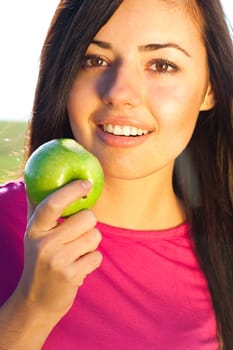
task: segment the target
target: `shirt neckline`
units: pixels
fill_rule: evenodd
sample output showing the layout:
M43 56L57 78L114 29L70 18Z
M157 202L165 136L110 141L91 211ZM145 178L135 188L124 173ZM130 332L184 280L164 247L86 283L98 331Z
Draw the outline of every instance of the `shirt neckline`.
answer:
M132 239L168 239L176 237L178 237L189 234L190 230L189 226L187 222L185 222L175 227L170 228L161 230L143 230L129 229L120 227L112 226L108 224L102 222L98 222L96 226L104 235L111 235L125 237L129 237Z

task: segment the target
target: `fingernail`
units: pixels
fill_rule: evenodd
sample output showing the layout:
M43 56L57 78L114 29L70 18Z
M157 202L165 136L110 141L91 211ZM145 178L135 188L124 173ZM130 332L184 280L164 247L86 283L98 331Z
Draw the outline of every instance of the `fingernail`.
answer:
M92 187L92 183L90 181L86 180L81 180L80 182L81 186L85 189L90 189Z

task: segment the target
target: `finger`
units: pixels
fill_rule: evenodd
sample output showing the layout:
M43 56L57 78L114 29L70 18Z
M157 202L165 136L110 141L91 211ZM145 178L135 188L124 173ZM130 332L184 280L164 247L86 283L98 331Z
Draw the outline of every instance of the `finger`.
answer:
M67 266L74 262L83 256L97 249L102 239L102 236L98 229L95 228L85 233L77 239L64 245L63 245L62 249L59 249L56 253L53 258L53 262L54 262L56 266Z
M102 239L102 235L98 229L95 228L84 234L75 241L74 241L66 246L69 246L69 255L72 260L73 261L78 259L84 255L91 252L96 250L98 247Z
M91 210L85 209L73 215L61 222L59 226L57 226L54 230L54 239L56 239L58 243L65 244L71 242L75 240L85 233L91 230L96 226L97 220L94 214Z
M54 192L50 195L37 206L33 214L30 219L28 226L30 231L37 232L46 232L51 229L57 226L57 221L60 217L65 208L76 200L83 197L87 195L91 188L91 184L89 181L79 180L78 181L74 181L58 190Z
M101 253L99 251L95 251L87 254L82 257L73 264L72 265L69 270L70 277L74 285L78 287L82 285L86 277L100 266L103 258Z

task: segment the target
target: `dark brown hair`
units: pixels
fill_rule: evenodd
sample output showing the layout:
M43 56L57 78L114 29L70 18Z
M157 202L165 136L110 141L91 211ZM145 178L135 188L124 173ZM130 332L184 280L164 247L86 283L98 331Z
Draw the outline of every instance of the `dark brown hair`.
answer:
M232 41L222 8L219 0L196 0L204 24L203 35L207 51L211 82L217 104L211 111L201 112L192 138L186 149L177 159L174 174L174 187L177 194L184 202L191 227L195 250L202 269L207 279L219 328L224 344L224 349L233 350L233 115L232 111L233 91L233 56ZM121 3L121 0L62 0L58 7L47 35L41 56L41 62L30 130L29 155L43 143L53 138L66 137L72 137L66 109L66 103L74 79L81 64L82 58L90 42L101 27L105 24Z
M231 37L219 1L196 0L204 19L204 38L208 55L210 77L217 104L214 109L208 112L201 112L192 138L187 148L177 160L174 182L178 194L185 201L187 213L192 230L197 255L202 269L207 279L219 328L224 344L224 349L233 349L233 227L233 103L233 53Z

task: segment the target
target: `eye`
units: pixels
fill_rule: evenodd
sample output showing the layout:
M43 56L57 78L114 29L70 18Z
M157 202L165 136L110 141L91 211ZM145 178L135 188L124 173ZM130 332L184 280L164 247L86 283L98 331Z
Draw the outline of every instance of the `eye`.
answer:
M168 60L164 59L158 59L151 61L148 65L148 69L154 72L159 73L171 73L177 71L178 71L178 66L172 62Z
M83 58L82 65L83 68L94 68L103 67L103 68L108 66L108 62L103 58L101 56L95 55L88 55Z

